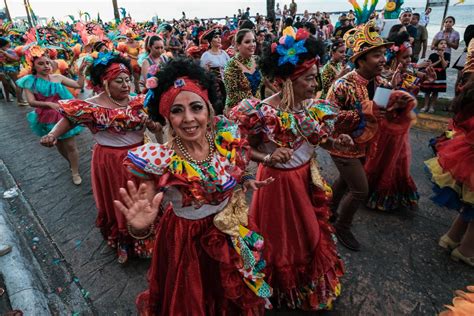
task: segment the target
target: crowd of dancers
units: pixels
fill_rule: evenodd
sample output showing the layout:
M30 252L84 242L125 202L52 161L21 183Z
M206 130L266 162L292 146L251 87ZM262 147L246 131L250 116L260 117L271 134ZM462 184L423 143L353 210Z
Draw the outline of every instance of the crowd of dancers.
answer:
M338 254L333 236L344 246L356 252L362 247L350 228L355 214L363 204L375 210L394 211L404 207L416 212L419 195L410 173L411 152L408 133L415 120L416 95L422 86L436 81L437 74L431 63L411 63L413 52L408 31L401 27L387 39L381 37L369 15L326 46L306 24L284 26L261 36L253 22L244 18L233 27L184 19L171 24L135 23L129 16L118 23L85 22L61 23L21 30L5 24L1 40L2 76L5 98L15 95L19 104L35 108L26 118L43 146L54 147L69 164L73 184L82 185L75 137L88 128L95 141L91 163L92 188L97 210L96 225L109 245L116 250L118 262L124 264L132 257L151 258L148 290L138 295L136 302L140 315L263 315L265 308L289 307L310 311L329 309L340 294L344 265ZM465 63L452 106L455 114L449 131L432 142L436 156L426 162L435 185L434 201L460 211L448 232L439 239L439 245L450 250L453 259L474 267L474 41L468 38ZM333 185L326 182L320 172L315 151L318 145L329 152L340 176ZM246 203L247 191L254 190L250 207Z

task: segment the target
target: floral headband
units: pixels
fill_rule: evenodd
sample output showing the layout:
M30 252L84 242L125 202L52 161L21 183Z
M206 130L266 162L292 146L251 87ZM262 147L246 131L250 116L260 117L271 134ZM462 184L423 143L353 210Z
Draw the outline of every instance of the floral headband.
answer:
M300 59L299 56L300 55L307 52L305 45L306 40L309 36L309 32L299 28L294 37L290 35L286 35L281 37L277 44L276 42L272 44L271 49L272 53L276 52L279 54L278 65L279 66L290 63L296 66Z

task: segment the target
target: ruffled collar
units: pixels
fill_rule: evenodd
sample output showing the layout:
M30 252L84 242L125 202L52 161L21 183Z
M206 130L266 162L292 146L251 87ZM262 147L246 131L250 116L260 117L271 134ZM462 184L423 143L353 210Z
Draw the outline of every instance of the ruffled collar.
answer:
M198 165L188 161L176 153L169 144L146 144L130 151L127 158L136 166L148 174L164 176L159 186L166 186L170 184L181 187L192 196L184 194L184 204L192 203L197 207L210 201L215 193L227 196L236 185L242 174L248 159L241 151L246 145L246 141L240 138L240 133L236 124L222 117L216 117L214 140L216 151L211 161Z

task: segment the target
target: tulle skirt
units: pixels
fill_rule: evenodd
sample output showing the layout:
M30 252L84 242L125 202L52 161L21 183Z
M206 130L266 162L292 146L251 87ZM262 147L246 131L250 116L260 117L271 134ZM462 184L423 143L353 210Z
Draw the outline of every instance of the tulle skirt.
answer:
M33 133L41 137L47 135L53 128L56 124L62 117L58 112L52 109L41 109L39 112L38 110L27 113L27 120L31 129L32 129ZM82 132L83 128L82 126L77 126L75 127L59 137L60 140L69 138L78 135Z
M464 134L456 134L452 139L444 141L437 146L438 152L438 156L425 162L425 164L430 172L435 185L432 200L439 205L460 211L463 220L469 222L474 220L474 147L469 142Z
M151 267L148 273L149 289L138 296L136 302L140 315L185 315L202 316L225 315L263 315L265 303L264 299L257 297L244 283L236 265L239 260L237 253L232 247L228 236L218 230L213 223L214 214L199 220L190 220L176 216L169 206L158 224Z
M343 264L337 253L332 233L334 229L328 224L329 212L328 204L330 199L325 192L319 190L311 184L310 164L308 163L300 167L292 169L279 169L267 167L260 165L257 174L257 179L261 180L271 177L277 179L273 183L258 190L254 194L250 212L250 219L260 230L265 239L264 257L267 262L267 281L273 288L274 292L273 303L278 307L284 304L291 308L299 308L305 310L311 310L330 309L333 301L340 294L340 284L339 279L343 274Z
M91 173L93 194L98 212L96 220L96 225L100 230L104 238L110 246L117 249L117 255L127 259L130 256L137 256L143 258L150 258L153 246L153 237L143 240L136 240L129 235L127 228L127 222L124 216L113 204L113 200L121 200L119 193L119 189L126 186L127 180L137 181L126 169L123 165L123 161L127 154L128 150L141 144L124 147L109 147L96 144L93 149L93 153L91 163Z

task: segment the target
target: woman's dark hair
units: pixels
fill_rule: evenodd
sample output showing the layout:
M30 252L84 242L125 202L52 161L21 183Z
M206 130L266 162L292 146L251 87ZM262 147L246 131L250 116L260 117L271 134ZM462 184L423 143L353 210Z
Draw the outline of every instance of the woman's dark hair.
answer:
M393 26L392 26L390 30L387 38L392 38L394 36L398 33L399 33L402 28L407 28L403 25L401 24L397 24Z
M164 30L170 32L174 29L173 28L170 24L165 24L163 27Z
M467 26L464 33L464 36L463 36L466 47L468 47L470 42L473 37L474 39L474 24L471 24Z
M237 44L241 44L243 40L243 39L247 33L252 33L253 35L253 31L250 29L243 28L238 31L235 36L235 41Z
M289 77L295 70L296 66L290 63L286 63L277 67L280 56L276 51L274 52L271 51L271 43L268 43L264 48L262 57L259 61L259 65L260 69L264 75L270 78L280 77L285 79ZM300 64L310 59L315 58L318 56L322 59L324 55L325 51L324 43L320 40L310 35L306 40L304 46L308 51L299 55L298 54L299 59L298 64Z
M150 52L152 47L156 41L162 41L162 38L156 35L152 35L154 36L148 36L145 42L145 49L149 54Z
M9 44L10 42L10 41L2 37L0 37L0 48L2 48Z
M452 16L448 16L443 20L443 24L447 19L452 19L453 21L453 26L456 22L456 21L454 17Z
M154 121L158 121L162 125L166 124L165 120L159 113L159 104L161 97L169 88L173 86L176 80L181 77L187 77L198 82L208 93L209 100L216 112L222 112L221 105L217 104L217 95L215 85L215 79L213 75L207 72L190 58L179 57L166 63L164 67L160 69L156 76L159 83L157 87L153 89L149 99L146 105L147 105L151 117Z
M243 20L239 27L239 29L251 29L251 30L255 29L255 25L252 21L248 20Z
M303 27L307 28L310 34L315 35L316 33L316 28L314 24L310 22L305 22L303 25Z
M334 52L335 51L340 47L344 45L345 45L345 44L344 40L340 39L335 39L332 43L330 47L331 52Z
M287 17L285 20L285 27L291 26L293 25L293 21L294 21L291 17Z
M88 70L90 76L90 80L93 86L103 87L102 86L103 84L101 79L103 75L109 67L110 65L114 63L118 63L122 64L126 66L130 73L132 73L132 68L129 60L119 55L117 55L110 59L106 65L100 63L96 65L90 66Z
M93 50L97 52L99 52L102 47L106 46L106 44L104 42L100 41L99 41L93 44Z
M387 42L392 42L396 45L394 46L401 46L404 42L408 42L409 40L410 35L407 31L401 31L403 32L392 33L389 38L388 36Z

